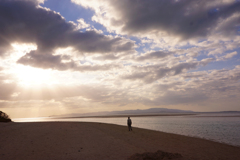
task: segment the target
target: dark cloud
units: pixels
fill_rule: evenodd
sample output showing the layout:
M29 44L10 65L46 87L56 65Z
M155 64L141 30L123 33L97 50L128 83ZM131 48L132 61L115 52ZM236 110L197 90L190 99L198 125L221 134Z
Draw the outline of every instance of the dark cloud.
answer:
M22 64L32 66L34 67L47 69L49 68L63 71L64 70L83 71L97 71L102 70L100 71L106 70L110 70L108 69L119 67L118 65L114 64L94 65L81 65L80 62L73 61L70 56L62 55L43 54L35 51L31 51L31 52L20 58L17 62ZM62 60L66 60L68 62L63 62Z
M54 51L59 48L63 48L71 46L79 52L86 54L90 54L99 53L103 54L115 52L123 52L133 50L134 44L121 38L113 38L100 34L95 31L90 31L82 32L78 31L73 23L67 22L60 14L45 8L38 6L36 2L28 1L4 1L0 1L0 55L3 55L11 46L10 44L15 42L24 43L35 43L37 46L37 50L28 53L18 61L20 63L45 68L51 68L63 70L69 68L73 68L78 65L72 62L66 63L61 62L63 57L53 55Z
M111 21L113 26L122 26L122 30L127 32L131 34L138 33L145 33L155 31L162 31L166 32L169 36L178 36L184 39L202 37L204 38L211 34L215 33L227 36L236 35L238 31L240 26L240 22L239 15L234 18L224 22L224 25L219 25L225 20L226 20L235 14L238 14L240 9L240 2L237 1L230 3L223 2L218 0L211 0L213 1L205 0L178 0L180 1L172 0L139 0L135 1L129 0L114 1L111 0L110 3L114 8L114 12L119 13L115 15L122 15L117 17L113 17Z

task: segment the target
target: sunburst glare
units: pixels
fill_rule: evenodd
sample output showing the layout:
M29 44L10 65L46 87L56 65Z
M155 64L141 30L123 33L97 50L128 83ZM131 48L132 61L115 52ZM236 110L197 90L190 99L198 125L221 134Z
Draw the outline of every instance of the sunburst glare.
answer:
M51 72L51 70L46 70L37 68L29 67L31 66L17 65L19 66L15 68L15 74L20 84L29 85L38 84L46 84L51 83L52 79Z

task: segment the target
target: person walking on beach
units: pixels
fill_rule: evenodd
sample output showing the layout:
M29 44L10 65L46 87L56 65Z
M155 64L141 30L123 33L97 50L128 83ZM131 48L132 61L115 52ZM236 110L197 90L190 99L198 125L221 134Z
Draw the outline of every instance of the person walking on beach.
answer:
M130 118L131 117L128 117L127 122L128 127L129 131L132 131L132 126L131 128L132 122Z

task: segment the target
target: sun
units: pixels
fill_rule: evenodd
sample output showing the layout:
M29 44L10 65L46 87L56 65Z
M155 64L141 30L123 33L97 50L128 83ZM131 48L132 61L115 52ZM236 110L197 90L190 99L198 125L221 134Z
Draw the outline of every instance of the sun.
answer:
M33 68L35 67L20 65L21 64L17 65L15 69L14 68L14 73L17 79L18 79L18 83L26 85L32 85L47 84L51 83L51 71L50 69L46 70L47 69Z

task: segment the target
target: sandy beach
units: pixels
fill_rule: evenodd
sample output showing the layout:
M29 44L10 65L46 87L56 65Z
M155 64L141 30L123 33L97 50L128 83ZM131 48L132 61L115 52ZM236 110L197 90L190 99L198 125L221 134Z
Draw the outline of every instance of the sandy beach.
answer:
M221 160L237 160L240 156L240 147L236 147L207 140L156 131L136 128L133 127L133 131L129 132L125 126L122 126L110 124L97 123L75 122L31 122L29 123L0 123L0 160L7 160L67 160L112 160L141 159L141 154L148 152L153 154L159 150L166 155L165 153L169 154L178 153L179 157L172 157L172 159L191 160ZM163 159L168 159L168 157L163 157ZM138 153L138 156L132 156Z

